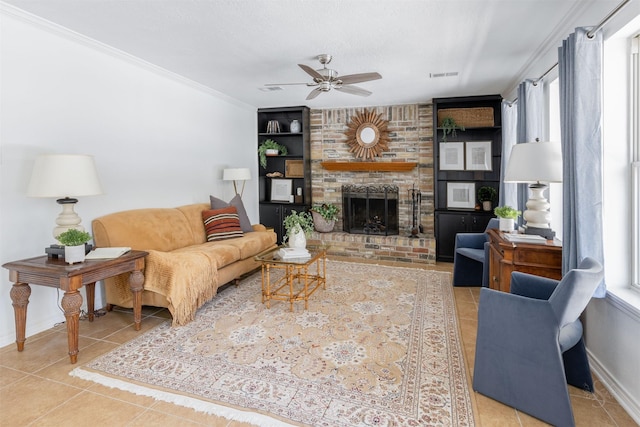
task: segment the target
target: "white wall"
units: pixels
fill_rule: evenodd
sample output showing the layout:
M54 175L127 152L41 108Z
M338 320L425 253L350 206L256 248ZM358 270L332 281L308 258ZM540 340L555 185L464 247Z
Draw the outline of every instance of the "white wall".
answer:
M46 153L81 153L94 155L104 191L104 195L80 198L76 209L88 229L94 217L115 211L144 207L169 207L198 202L207 202L210 193L229 200L233 194L232 183L221 181L222 168L227 167L251 167L254 178L258 175L255 151L256 109L232 100L145 63L3 5L0 9L1 29L0 99L2 126L0 133L0 263L44 254L44 248L54 242L51 233L60 208L53 199L26 198L25 193L35 156ZM53 289L33 285L27 316L27 336L49 328L64 318L56 303L62 297ZM0 347L15 341L13 310L9 296L10 285L7 269L0 269ZM252 222L258 221L257 183L255 179L247 184L243 199ZM103 307L102 293L99 288L96 307Z

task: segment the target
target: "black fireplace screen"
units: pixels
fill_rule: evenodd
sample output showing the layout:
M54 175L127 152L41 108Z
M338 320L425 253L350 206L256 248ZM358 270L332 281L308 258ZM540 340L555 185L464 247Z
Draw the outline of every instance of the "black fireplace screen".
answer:
M391 185L374 185L370 186L354 185L342 185L343 207L343 231L354 234L393 235L399 235L398 214L398 187Z

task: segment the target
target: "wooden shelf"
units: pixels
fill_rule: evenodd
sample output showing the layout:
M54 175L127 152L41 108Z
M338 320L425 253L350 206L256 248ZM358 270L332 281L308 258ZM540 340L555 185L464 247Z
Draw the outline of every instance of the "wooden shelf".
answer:
M324 169L332 171L365 171L388 172L404 172L412 170L417 166L417 162L344 162L330 161L328 162L320 162Z

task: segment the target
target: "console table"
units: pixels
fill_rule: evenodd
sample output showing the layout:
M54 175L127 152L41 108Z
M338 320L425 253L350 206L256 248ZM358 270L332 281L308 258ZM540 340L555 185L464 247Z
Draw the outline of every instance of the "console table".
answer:
M17 351L23 351L25 339L27 305L31 291L29 284L47 286L61 289L65 291L61 304L65 314L67 330L70 362L76 364L78 351L79 316L82 303L82 297L79 290L82 286L86 286L88 316L89 322L94 320L94 311L95 282L124 273L130 272L129 282L133 295L133 306L135 329L140 331L141 323L141 305L144 280L143 271L145 262L144 257L149 253L142 251L132 251L114 259L87 260L77 264L67 264L63 258L51 258L43 256L6 263L2 266L9 270L10 281L14 283L11 289L10 294L14 307Z
M489 229L488 233L490 245L489 284L490 288L510 293L511 272L518 271L559 280L562 276L562 247L558 242L548 241L544 244L537 244L514 242L506 240L501 232L496 229Z

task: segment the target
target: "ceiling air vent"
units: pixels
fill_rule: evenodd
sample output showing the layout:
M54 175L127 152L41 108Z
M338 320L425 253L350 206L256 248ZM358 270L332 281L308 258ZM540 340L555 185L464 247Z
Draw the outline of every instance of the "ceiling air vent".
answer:
M453 77L458 75L460 73L456 72L446 72L444 73L430 73L429 76L430 78L449 77Z
M267 87L262 87L258 88L259 90L264 92L279 91L283 90L283 88L279 86L269 86Z

